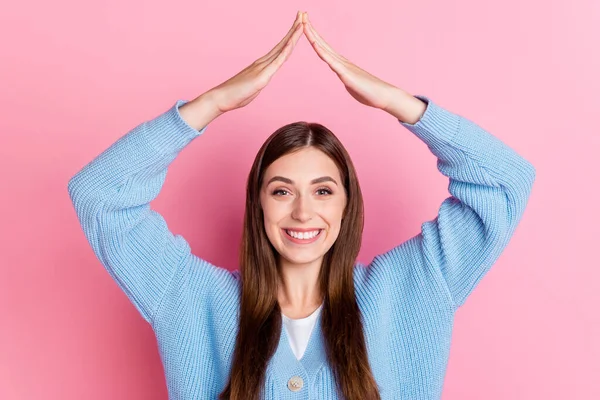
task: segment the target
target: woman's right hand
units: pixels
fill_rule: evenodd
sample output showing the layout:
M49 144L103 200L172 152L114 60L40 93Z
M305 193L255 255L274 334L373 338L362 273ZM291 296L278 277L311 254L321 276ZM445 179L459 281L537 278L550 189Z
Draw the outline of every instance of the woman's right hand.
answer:
M186 121L197 129L201 129L214 119L224 113L245 106L251 102L269 82L275 73L289 57L299 38L303 34L302 13L298 12L292 27L281 41L268 53L255 61L236 75L180 107L180 113Z
M302 15L299 11L292 27L281 41L268 53L264 56L258 59L239 73L211 90L213 100L218 109L222 113L243 107L251 102L269 82L275 73L288 58L302 33L303 33Z

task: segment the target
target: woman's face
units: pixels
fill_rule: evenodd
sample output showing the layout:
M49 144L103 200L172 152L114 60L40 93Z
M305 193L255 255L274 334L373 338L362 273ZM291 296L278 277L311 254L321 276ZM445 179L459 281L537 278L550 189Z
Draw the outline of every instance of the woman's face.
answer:
M321 259L334 243L339 233L343 212L346 205L346 195L337 166L326 154L313 147L309 147L281 157L271 164L265 172L261 192L261 203L264 215L264 223L267 236L274 247L286 261L296 264L307 264Z

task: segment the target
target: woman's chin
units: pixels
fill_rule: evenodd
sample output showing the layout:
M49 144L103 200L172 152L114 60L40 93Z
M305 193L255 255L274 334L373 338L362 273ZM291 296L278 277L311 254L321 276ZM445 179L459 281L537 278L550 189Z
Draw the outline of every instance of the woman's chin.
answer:
M316 261L323 256L319 253L310 252L303 250L287 250L284 257L289 263L298 265L302 265L309 264Z

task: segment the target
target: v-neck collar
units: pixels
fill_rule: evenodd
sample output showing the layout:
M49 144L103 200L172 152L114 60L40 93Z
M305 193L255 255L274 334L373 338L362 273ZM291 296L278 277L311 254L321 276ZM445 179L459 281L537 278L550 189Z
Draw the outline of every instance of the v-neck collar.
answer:
M277 349L269 365L271 366L271 373L278 377L278 379L282 384L287 385L288 380L293 376L301 376L307 385L313 385L320 370L326 361L325 345L321 327L322 311L317 317L303 356L300 360L297 359L289 343L289 339L283 322L279 341Z

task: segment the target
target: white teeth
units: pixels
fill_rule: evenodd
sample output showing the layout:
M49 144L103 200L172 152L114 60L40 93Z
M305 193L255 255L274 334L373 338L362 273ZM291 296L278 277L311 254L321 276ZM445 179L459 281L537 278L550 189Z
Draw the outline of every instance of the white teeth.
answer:
M310 232L306 232L300 233L302 232L296 232L288 230L285 231L291 236L298 239L303 239L305 240L313 238L319 234L320 230L318 230Z

